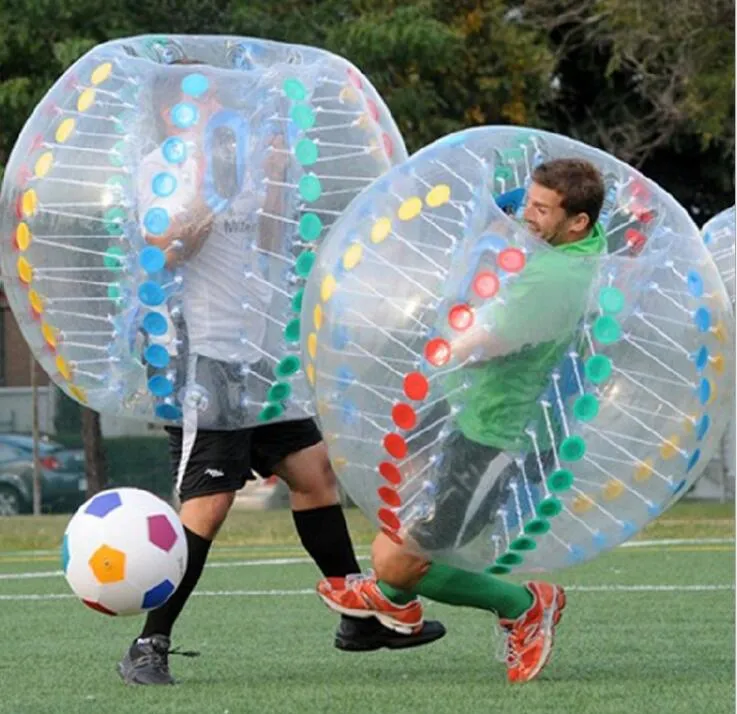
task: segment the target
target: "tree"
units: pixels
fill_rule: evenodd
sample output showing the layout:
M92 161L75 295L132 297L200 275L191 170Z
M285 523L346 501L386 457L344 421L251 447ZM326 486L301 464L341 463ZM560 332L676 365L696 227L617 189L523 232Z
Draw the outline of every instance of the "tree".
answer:
M85 469L87 481L87 498L104 489L107 481L106 470L99 413L86 407L82 407L82 437L85 456Z

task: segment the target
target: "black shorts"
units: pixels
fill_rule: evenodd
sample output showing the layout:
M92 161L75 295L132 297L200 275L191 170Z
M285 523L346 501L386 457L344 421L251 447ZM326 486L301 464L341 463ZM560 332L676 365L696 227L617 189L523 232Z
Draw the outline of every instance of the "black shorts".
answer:
M179 471L182 450L183 432L182 428L168 427L170 455L173 476L181 502L195 497L218 493L236 491L242 488L248 480L254 480L252 469L265 478L271 476L276 465L290 455L321 442L322 437L313 419L303 419L229 431L198 430L192 450L180 482Z

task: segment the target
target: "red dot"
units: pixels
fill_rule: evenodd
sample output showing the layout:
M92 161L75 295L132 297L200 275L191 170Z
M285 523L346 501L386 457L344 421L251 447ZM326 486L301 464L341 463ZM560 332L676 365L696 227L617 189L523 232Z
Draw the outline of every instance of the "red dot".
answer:
M44 138L42 134L37 134L34 138L31 144L31 152L36 151L44 145Z
M631 191L632 195L636 197L646 199L650 197L650 192L648 188L642 182L637 181L632 184Z
M400 471L395 465L388 462L381 462L378 467L380 475L386 480L394 485L398 485L402 479Z
M395 433L391 433L384 436L383 443L385 449L389 455L397 459L401 459L407 456L408 450L407 443L401 435Z
M500 269L510 273L518 273L524 268L526 260L523 252L516 248L508 248L501 251L497 258L497 263Z
M106 608L99 603L89 600L83 599L82 602L88 607L101 613L111 616L116 616L116 613Z
M379 121L379 113L378 108L375 102L370 99L367 99L367 109L369 114L374 121Z
M472 309L466 304L454 305L449 311L448 320L452 328L458 331L465 331L474 323L474 314Z
M18 187L23 188L31 177L32 173L29 167L24 165L18 171L16 183Z
M29 310L31 317L34 321L39 321L41 318L41 313L37 312L32 306L29 309Z
M473 290L480 298L491 298L498 292L500 285L499 277L494 273L489 271L482 271L475 276L473 283Z
M441 338L433 338L426 344L424 352L426 359L434 366L439 367L444 365L450 360L451 354L451 348L449 343L445 340Z
M361 89L362 87L362 81L360 76L357 71L352 68L348 68L347 72L350 83L356 88Z
M24 214L23 213L23 204L22 195L19 195L15 203L15 210L16 218L19 219L23 218Z
M389 135L383 132L382 136L382 140L385 152L390 159L393 155L394 151L394 147L393 142Z
M654 212L646 206L638 202L633 202L630 208L631 212L639 222L646 224L650 223L654 217Z
M393 489L386 486L382 486L377 491L377 493L383 502L392 507L399 507L401 504L401 499L398 493Z
M408 398L416 401L420 401L425 399L429 391L429 385L428 381L423 375L418 372L414 372L406 375L404 379L404 390L405 394Z
M401 523L395 513L387 508L381 508L378 512L378 516L379 520L383 523L389 528L393 530L399 530Z
M382 528L381 532L389 538L394 543L401 546L404 542L402 538L394 531L390 530L387 528Z
M647 241L647 237L635 229L631 228L626 230L625 235L625 239L633 254L637 254L641 251Z
M392 418L394 422L399 428L407 430L413 428L417 421L416 413L410 405L403 403L399 403L394 406L392 410Z

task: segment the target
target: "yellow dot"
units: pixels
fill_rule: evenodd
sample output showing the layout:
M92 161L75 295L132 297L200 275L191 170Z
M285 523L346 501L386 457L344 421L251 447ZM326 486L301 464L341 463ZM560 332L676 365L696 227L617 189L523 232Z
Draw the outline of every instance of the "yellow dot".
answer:
M315 370L313 364L308 364L305 369L305 371L308 381L313 387L315 383Z
M112 64L109 62L107 62L102 64L95 68L91 75L91 83L94 85L98 85L106 80L110 75L112 71Z
M42 314L44 309L44 305L42 297L34 290L29 290L28 297L31 304L32 309L38 314Z
M67 381L71 381L72 376L70 366L62 356L58 355L55 362L57 369L63 378Z
M307 347L308 353L311 359L315 359L316 355L318 340L316 333L313 332L308 335L307 343Z
M321 298L323 302L329 301L333 294L336 287L336 281L332 274L328 274L323 280L321 286Z
M316 304L313 313L313 322L316 330L320 330L322 324L323 316L323 312L321 304Z
M382 217L375 222L371 231L371 241L376 244L380 243L387 238L391 231L391 223L390 219L386 217Z
M717 391L716 386L713 380L709 379L706 381L709 383L710 391L710 395L708 401L706 402L706 406L711 405L715 400L717 395Z
M86 392L83 388L73 384L67 386L68 387L70 394L83 404L87 404L87 397Z
M343 256L343 267L347 270L351 270L356 267L362 258L362 247L360 243L353 243L345 252Z
M697 421L697 416L692 414L685 418L683 422L683 429L685 433L690 434L693 432L694 426Z
M603 497L607 500L614 500L621 496L625 489L623 483L615 479L612 479L603 486Z
M20 280L26 284L30 284L33 278L33 269L31 263L26 258L22 256L18 258L17 265L17 270Z
M23 251L27 250L32 240L32 235L30 230L25 222L21 222L17 227L16 232L16 242L20 250Z
M49 324L44 322L41 327L41 331L45 341L52 349L56 349L57 343L56 330Z
M580 514L586 513L588 511L593 507L594 503L593 498L583 494L576 497L573 501L572 505L572 509L575 513Z
M34 189L30 189L25 191L22 197L22 211L25 217L33 216L37 209L38 200L37 195Z
M35 165L34 171L37 178L42 178L48 173L51 168L53 161L53 155L51 151L46 151L40 156Z
M317 405L317 411L319 416L323 418L329 413L329 407L328 403L323 400L318 400Z
M422 209L422 200L418 197L411 197L403 202L398 211L398 217L404 221L410 220L419 215Z
M366 113L365 113L358 117L356 122L359 128L364 129L362 130L367 130L371 128L371 120L370 116Z
M666 460L672 459L678 452L680 445L680 439L678 435L672 435L665 441L664 441L660 448L661 457Z
M647 480L652 476L653 472L653 461L651 458L647 458L641 463L636 467L634 474L634 479L639 482L642 482Z
M57 128L55 135L55 138L58 143L63 143L68 140L75 127L75 120L71 118L67 118L62 121Z
M714 371L718 374L723 374L725 367L725 357L721 354L717 354L715 357L711 358L711 364Z
M713 329L716 339L723 344L726 340L726 331L723 323L720 320Z
M351 85L347 85L339 92L339 98L341 102L354 102L358 100L358 95L355 89Z
M333 466L337 469L341 469L345 467L349 461L344 457L336 457L332 459Z
M94 101L95 97L95 90L87 87L80 95L78 99L77 106L77 111L83 112L87 111L92 105Z
M444 184L440 184L433 187L427 195L425 200L428 206L435 208L441 206L449 201L450 197L450 187Z

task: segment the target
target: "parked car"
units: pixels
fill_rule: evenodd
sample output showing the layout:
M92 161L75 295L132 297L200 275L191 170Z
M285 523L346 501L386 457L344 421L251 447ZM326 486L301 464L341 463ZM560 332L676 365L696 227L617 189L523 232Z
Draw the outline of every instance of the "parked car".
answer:
M46 438L39 442L42 507L43 511L72 511L85 501L87 485L85 474L84 451L75 449L67 449L63 446ZM32 437L13 434L0 434L0 516L31 512L33 500L33 474Z

